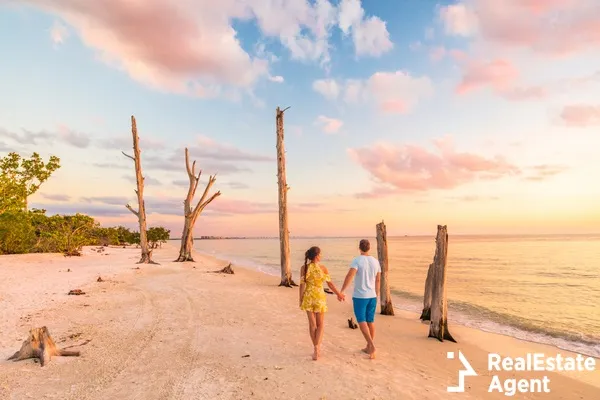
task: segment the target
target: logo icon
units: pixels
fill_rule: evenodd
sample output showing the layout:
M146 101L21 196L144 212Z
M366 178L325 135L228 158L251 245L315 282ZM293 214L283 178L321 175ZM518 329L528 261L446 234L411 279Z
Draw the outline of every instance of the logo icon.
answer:
M460 350L458 353L458 357L465 369L459 370L459 382L458 386L448 387L447 390L449 392L459 393L465 391L465 376L477 376L477 374L466 358ZM455 353L453 352L447 352L447 359L455 359Z

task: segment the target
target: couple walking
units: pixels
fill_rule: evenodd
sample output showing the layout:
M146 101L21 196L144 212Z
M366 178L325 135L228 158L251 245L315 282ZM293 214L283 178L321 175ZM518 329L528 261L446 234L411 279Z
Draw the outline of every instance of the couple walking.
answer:
M359 244L360 255L353 259L340 292L332 282L327 268L320 263L321 257L321 251L319 247L312 247L306 251L304 264L301 269L301 281L299 289L300 295L300 308L307 312L310 335L314 348L313 360L317 360L320 356L320 348L324 331L324 317L327 310L327 301L323 286L325 282L336 295L340 302L345 301L345 291L354 279L354 290L352 295L354 312L357 322L368 345L362 351L368 354L371 359L375 358L375 347L374 343L375 329L374 320L377 302L379 296L381 268L378 260L369 255L370 243L367 239L362 239Z

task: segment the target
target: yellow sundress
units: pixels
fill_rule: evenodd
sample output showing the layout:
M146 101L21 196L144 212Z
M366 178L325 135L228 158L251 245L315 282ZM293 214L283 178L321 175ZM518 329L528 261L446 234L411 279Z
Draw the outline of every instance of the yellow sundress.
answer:
M301 278L301 282L305 284L305 290L301 306L301 310L306 311L322 313L327 311L326 295L323 289L323 283L331 281L329 274L326 274L316 263L310 263L307 268L306 275Z

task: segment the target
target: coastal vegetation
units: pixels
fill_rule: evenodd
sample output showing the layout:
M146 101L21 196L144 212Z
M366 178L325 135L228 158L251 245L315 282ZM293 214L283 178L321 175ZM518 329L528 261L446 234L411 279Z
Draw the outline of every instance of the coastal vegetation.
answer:
M28 209L28 198L39 190L42 184L48 180L54 172L60 168L60 158L51 155L45 162L38 153L33 153L30 158L26 158L15 152L11 152L0 160L0 254L49 253L61 253L71 256L81 255L81 249L85 246L107 246L140 245L140 234L125 227L102 227L93 217L79 213L72 215L47 215L46 210ZM150 247L155 248L169 240L170 231L163 227L150 227L146 233Z

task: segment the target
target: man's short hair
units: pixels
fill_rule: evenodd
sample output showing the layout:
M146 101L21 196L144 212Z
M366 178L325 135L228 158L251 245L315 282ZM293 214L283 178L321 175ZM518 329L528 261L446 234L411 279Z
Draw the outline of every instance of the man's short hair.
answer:
M363 252L368 252L370 249L370 244L369 240L365 239L362 239L359 244L359 249Z

